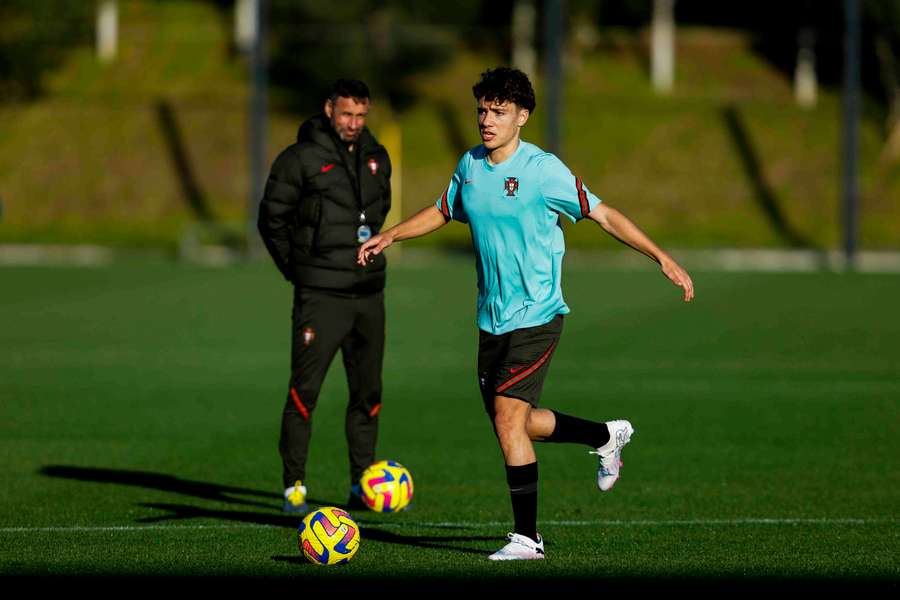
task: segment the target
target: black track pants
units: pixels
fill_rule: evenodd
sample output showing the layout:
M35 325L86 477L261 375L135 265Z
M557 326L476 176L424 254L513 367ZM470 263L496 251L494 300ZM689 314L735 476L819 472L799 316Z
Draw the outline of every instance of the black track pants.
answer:
M283 481L285 487L291 487L296 480L305 480L305 468L312 428L312 418L322 383L337 350L341 350L348 383L350 397L346 414L345 429L348 443L351 483L356 483L366 467L374 462L378 423L382 392L382 371L385 327L383 293L355 297L338 295L297 287L294 293L292 349L292 371L288 394L283 413L279 448L283 463Z

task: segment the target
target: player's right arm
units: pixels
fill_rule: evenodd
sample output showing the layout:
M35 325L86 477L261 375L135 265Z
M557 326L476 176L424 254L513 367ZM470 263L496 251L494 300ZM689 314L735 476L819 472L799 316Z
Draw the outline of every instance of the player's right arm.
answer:
M358 264L365 266L370 256L377 255L395 242L426 235L438 229L453 219L463 222L468 222L461 200L461 183L464 179L464 174L466 166L466 154L460 160L447 188L441 195L434 205L426 207L408 219L378 234L360 246L358 252Z
M358 261L359 265L365 265L371 255L377 255L396 241L400 241L425 235L438 229L448 222L440 210L435 206L428 206L406 220L373 237L359 247L358 254Z

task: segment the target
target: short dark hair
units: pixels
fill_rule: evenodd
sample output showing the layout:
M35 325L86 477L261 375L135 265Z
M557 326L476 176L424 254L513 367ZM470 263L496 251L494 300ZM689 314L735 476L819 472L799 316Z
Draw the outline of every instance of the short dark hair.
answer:
M342 78L335 81L332 87L329 97L333 104L339 97L351 98L359 102L365 101L370 98L370 94L368 86L363 82L359 80Z
M476 100L483 98L489 102L495 101L501 103L508 101L513 102L521 108L525 108L530 112L534 111L536 104L534 89L527 75L518 69L506 67L499 67L482 72L480 81L473 86L473 94Z

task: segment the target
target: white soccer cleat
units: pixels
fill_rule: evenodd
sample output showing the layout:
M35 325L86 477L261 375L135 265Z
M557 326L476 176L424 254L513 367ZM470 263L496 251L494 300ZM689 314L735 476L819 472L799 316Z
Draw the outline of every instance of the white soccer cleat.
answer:
M538 539L535 541L524 535L513 533L509 533L507 536L510 541L502 548L493 554L489 556L489 560L497 561L504 560L527 560L544 559L544 544L540 534L537 535Z
M634 434L634 430L630 422L626 420L614 420L606 423L610 433L610 439L607 444L589 453L599 455L597 482L598 488L602 491L608 491L614 486L620 475L620 468L623 464L621 454L623 447L630 441L630 437Z

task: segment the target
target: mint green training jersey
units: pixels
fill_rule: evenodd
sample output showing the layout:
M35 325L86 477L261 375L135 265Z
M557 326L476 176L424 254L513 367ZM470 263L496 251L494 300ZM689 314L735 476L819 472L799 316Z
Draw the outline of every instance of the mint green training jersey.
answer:
M562 297L561 282L562 258L566 250L559 216L565 216L574 223L585 217L600 201L556 156L522 140L512 156L499 164L490 165L484 145L479 145L462 156L446 190L435 204L447 220L453 219L469 225L475 250L478 285L477 324L481 330L498 335L518 329L545 325L558 314L567 314L569 310Z

